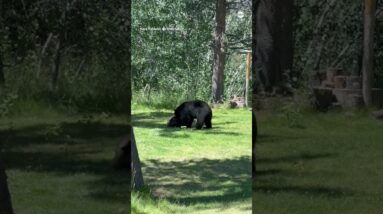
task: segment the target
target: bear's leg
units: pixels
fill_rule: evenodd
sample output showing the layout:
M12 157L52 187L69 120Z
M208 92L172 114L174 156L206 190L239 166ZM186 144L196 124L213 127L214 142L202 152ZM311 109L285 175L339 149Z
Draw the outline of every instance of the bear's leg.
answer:
M200 114L197 116L197 120L196 127L197 129L201 129L202 128L204 123L205 123L206 115L206 114Z
M205 122L206 128L212 128L211 118L207 118Z
M200 112L197 117L197 127L198 129L202 128L203 124L207 125L206 126L206 128L212 128L212 122L211 124L212 116L212 112L210 111L206 112L208 111L202 111L204 112Z
M192 126L193 120L189 121L188 122L186 125L187 128L192 128Z
M185 124L187 128L191 128L192 126L193 120L195 120L191 117L185 117L187 118L183 118L184 124Z

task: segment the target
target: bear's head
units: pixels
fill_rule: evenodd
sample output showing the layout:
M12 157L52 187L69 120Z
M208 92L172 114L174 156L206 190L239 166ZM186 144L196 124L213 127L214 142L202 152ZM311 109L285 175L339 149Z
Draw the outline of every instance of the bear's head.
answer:
M171 117L167 124L167 127L180 127L180 123L179 119L175 116Z

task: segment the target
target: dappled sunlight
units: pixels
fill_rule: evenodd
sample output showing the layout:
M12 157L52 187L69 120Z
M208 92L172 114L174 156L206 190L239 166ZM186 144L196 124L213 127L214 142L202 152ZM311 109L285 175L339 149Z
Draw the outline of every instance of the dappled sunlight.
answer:
M143 170L146 182L150 185L156 197L165 198L172 201L187 205L214 203L228 203L251 199L251 158L248 156L231 159L206 159L183 161L176 161L164 162L156 160L148 160L143 163Z
M382 165L381 156L383 133L379 130L383 127L383 123L377 124L364 114L354 114L352 122L341 114L322 114L306 113L304 120L317 122L310 122L303 121L307 126L304 132L298 129L274 125L283 123L283 119L267 112L262 112L258 114L258 124L261 128L257 140L257 167L256 178L253 184L253 195L254 203L258 204L256 211L266 213L273 209L283 213L300 213L303 209L310 213L324 213L330 211L336 213L362 213L367 209L373 212L382 208L381 204L383 188L380 181L383 175L380 169ZM336 126L331 122L336 121Z
M0 144L2 151L2 157L7 169L11 192L14 199L14 204L16 211L24 211L19 207L30 206L38 201L49 201L53 202L44 205L45 207L62 205L74 208L79 211L92 207L99 210L122 210L128 210L126 203L129 199L130 180L127 172L117 172L112 169L111 159L113 158L115 148L123 137L128 131L124 117L119 120L114 118L101 120L91 119L87 121L77 118L66 118L54 120L35 119L35 124L31 123L25 124L21 119L11 125L2 123L0 127Z
M147 109L133 115L132 124L135 129L136 142L142 164L143 175L146 184L150 189L151 194L155 201L165 200L170 204L166 206L183 213L188 213L192 210L197 213L251 213L251 185L251 111L244 109L238 109L234 110L213 108L212 129L196 130L194 124L192 129L182 128L166 128L166 122L173 113Z

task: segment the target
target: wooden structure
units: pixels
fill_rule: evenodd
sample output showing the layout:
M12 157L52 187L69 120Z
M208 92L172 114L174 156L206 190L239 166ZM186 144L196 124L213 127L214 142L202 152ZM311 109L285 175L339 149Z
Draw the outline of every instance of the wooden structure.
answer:
M243 106L247 107L249 103L248 104L249 98L248 100L249 94L249 84L250 78L251 60L251 55L252 51L250 50L241 50L240 53L245 54L246 54L246 65L245 88L245 105Z
M242 97L234 96L229 102L230 109L231 108L238 108L236 107L242 108L246 106L246 102L244 98Z
M311 80L311 84L317 108L322 109L327 109L332 106L349 107L358 107L364 105L362 91L362 79L360 76L346 75L342 75L342 69L336 68L328 68L326 71L318 72L313 75ZM379 107L383 106L383 89L375 88L372 89L373 99L373 104Z

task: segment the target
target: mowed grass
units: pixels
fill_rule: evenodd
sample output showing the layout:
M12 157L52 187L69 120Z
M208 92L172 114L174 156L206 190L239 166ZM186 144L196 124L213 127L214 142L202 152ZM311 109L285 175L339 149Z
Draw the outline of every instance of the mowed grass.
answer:
M158 110L134 105L132 120L139 153L142 164L143 174L146 187L143 191L132 193L132 213L240 213L252 213L251 172L251 112L247 109L239 109L231 110L223 108L213 108L213 128L199 130L182 128L166 128L168 118L173 114L173 110Z
M117 172L111 169L111 160L114 155L114 151L122 138L128 131L127 123L128 115L108 116L104 114L83 116L79 115L67 115L56 112L48 115L16 116L0 120L0 139L1 157L5 164L13 204L15 213L26 214L50 214L55 213L60 214L101 213L128 213L130 209L128 205L130 194L129 190L130 182L127 172Z
M350 111L323 113L302 113L298 123L304 128L288 128L285 115L281 113L263 111L257 112L258 120L259 136L257 140L257 176L254 184L253 207L255 213L344 213L352 214L369 213L383 213L383 122L371 118L366 111Z

